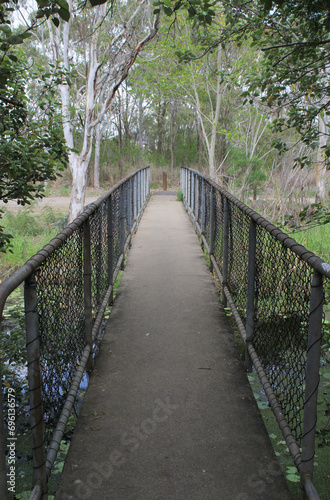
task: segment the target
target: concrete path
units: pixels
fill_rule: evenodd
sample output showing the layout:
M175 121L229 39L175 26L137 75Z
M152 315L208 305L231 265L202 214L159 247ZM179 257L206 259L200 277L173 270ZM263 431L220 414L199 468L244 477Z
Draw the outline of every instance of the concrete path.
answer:
M182 205L172 196L153 196L142 219L130 253L119 291L78 421L57 494L55 499L174 500L218 500L291 499L290 495L274 454L270 441L239 358L238 352L196 236Z

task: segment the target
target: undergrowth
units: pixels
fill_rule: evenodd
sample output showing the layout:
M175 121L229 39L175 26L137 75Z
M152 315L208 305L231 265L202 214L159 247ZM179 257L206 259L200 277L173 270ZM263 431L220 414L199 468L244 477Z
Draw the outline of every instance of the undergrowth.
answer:
M62 211L55 210L50 207L45 207L41 209L39 213L34 213L33 205L26 208L23 208L16 212L12 211L5 211L2 221L5 231L13 236L9 250L5 253L0 255L0 282L1 282L23 264L61 231L66 224L66 218Z

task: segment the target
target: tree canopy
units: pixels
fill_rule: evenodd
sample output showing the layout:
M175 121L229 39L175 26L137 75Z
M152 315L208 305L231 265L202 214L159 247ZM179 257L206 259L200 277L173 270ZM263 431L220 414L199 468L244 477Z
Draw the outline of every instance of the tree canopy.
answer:
M230 1L222 0L212 5L207 1L199 0L171 2L168 0L156 2L158 6L163 3L165 14L175 16L179 9L186 9L188 17L196 25L206 26L213 24L219 26L218 33L210 35L210 30L206 28L199 35L205 53L215 50L216 45L234 42L240 44L250 41L251 46L259 49L257 70L246 75L243 85L244 89L242 96L252 100L257 98L276 111L277 117L274 124L276 130L281 131L287 128L295 128L305 143L312 144L318 136L317 117L322 113L330 115L330 9L328 0L312 0L308 1L282 0ZM201 57L201 53L193 53L190 49L176 53L183 60ZM219 5L224 15L225 21L220 30L219 18L214 9L214 5ZM277 148L282 149L286 147L283 142L278 141Z

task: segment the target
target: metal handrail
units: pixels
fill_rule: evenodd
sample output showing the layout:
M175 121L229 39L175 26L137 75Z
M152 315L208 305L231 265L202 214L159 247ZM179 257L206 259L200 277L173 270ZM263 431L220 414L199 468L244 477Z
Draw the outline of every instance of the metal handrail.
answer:
M124 257L150 196L150 166L138 170L118 183L97 200L86 207L82 213L59 234L0 285L0 319L7 299L20 284L25 283L25 297L27 348L27 355L33 448L34 482L35 486L29 499L47 498L47 482L63 437L68 419L71 413L84 372L91 367L92 347L100 327L105 310L111 299L116 278L124 262ZM40 367L40 354L38 322L38 299L36 273L51 260L56 251L69 241L70 237L79 233L83 246L83 260L78 263L82 268L79 273L84 275L84 287L83 302L85 329L85 346L80 355L63 408L47 452L45 447L44 438L42 379L42 371ZM95 224L97 235L107 241L108 260L104 268L108 285L94 318L93 319L92 272L92 258L90 225L95 217ZM3 499L7 499L7 486L4 431L4 424L1 419L0 430L0 492ZM3 415L2 398L0 398L0 414ZM95 249L102 243L98 242L94 244ZM114 216L114 208L116 204L117 212ZM114 224L118 227L115 235ZM1 386L1 397L3 391ZM118 243L120 248L118 253Z
M322 333L323 278L330 278L330 265L298 243L253 210L238 200L215 181L195 170L182 167L180 177L184 204L194 224L203 246L209 255L211 270L215 272L222 286L223 305L229 304L246 348L246 367L254 366L296 466L300 474L301 497L315 500L319 497L312 483L318 387L319 380L320 353ZM308 324L308 342L306 350L306 365L304 415L301 450L295 438L264 367L254 345L255 318L258 311L257 299L258 285L256 281L256 227L266 232L275 240L288 249L300 260L306 262L313 271L313 277L310 288ZM245 318L241 317L232 294L228 276L229 266L228 261L229 227L232 231L236 221L229 221L229 205L238 209L247 219L249 238L245 264L247 271L243 281L246 289L245 304ZM215 234L222 234L222 255L216 257L214 253ZM215 216L215 212L220 213L220 223ZM272 255L268 255L269 259L276 258ZM274 268L279 264L274 260ZM242 231L239 226L236 231Z

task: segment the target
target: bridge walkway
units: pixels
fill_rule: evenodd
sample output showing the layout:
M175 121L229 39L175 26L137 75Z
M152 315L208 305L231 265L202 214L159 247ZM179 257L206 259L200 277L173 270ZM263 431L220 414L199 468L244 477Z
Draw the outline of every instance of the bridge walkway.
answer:
M79 417L55 500L71 499L160 500L222 500L291 499L242 365L234 339L196 236L182 204L176 201L174 196L152 196L133 242L119 290Z

